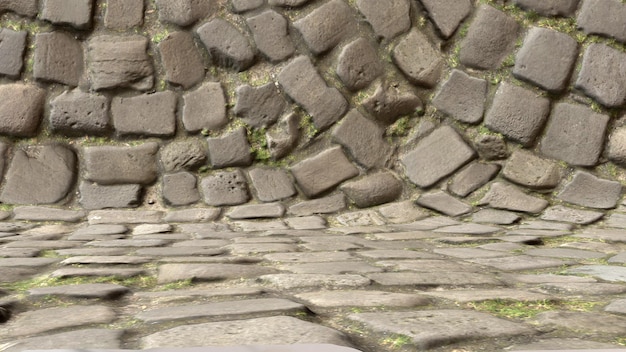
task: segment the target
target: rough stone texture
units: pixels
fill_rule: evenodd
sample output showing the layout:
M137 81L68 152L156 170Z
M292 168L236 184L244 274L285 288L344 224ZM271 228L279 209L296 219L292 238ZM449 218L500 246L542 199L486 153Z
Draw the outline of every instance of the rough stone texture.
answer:
M282 15L272 10L268 10L258 15L245 19L251 31L258 50L272 62L274 63L282 61L292 56L295 51L295 46L289 36L289 23Z
M158 280L160 284L192 279L198 281L211 281L229 279L252 278L273 273L277 270L268 267L237 264L164 264L159 267Z
M40 14L40 17L55 24L65 24L70 25L78 29L89 29L91 26L91 22L93 6L93 0L42 0L42 10Z
M513 71L513 75L519 79L527 81L540 87L550 92L557 93L565 89L569 81L570 73L576 60L578 45L574 38L564 33L559 32L555 30L537 27L533 27L529 31L525 39L522 47L517 54Z
M559 205L555 205L546 209L541 217L542 220L557 221L569 222L579 224L589 224L594 222L598 220L604 216L603 212L585 210L570 208Z
M619 266L599 265L587 265L569 269L565 273L572 274L576 274L589 275L598 278L602 280L613 282L626 282L626 267Z
M358 175L359 171L348 159L340 147L332 147L312 157L305 159L291 167L291 171L300 189L307 197L311 198L316 197L325 192L331 189L342 182Z
M346 202L345 197L342 193L323 198L296 203L288 208L288 213L297 216L307 216L317 214L335 213L346 208Z
M15 84L5 84L0 86L0 96L4 97L0 101L0 134L10 135L18 137L27 137L34 136L41 120L46 92L34 85L17 83Z
M377 36L387 40L391 40L401 33L408 31L411 25L411 21L409 15L410 5L407 0L392 0L384 2L373 0L357 0L357 6L359 10L365 17L372 27Z
M142 0L107 0L107 5L104 20L105 27L113 29L123 30L142 25L143 24L144 4Z
M410 114L422 107L422 103L419 97L409 88L394 82L380 83L374 93L364 101L362 105L378 120L384 123L390 124L394 122L401 116Z
M233 12L238 13L244 12L256 9L263 5L264 1L262 0L230 0L231 4L233 11Z
M444 60L441 58L441 54L431 45L429 40L423 33L415 29L410 31L408 35L403 38L393 50L392 58L394 62L412 83L429 88L434 86L439 80L441 76L444 64Z
M8 11L14 12L17 14L29 17L33 17L37 15L38 11L38 0L2 0L0 3L0 13Z
M444 38L448 38L452 36L461 23L470 13L472 9L472 3L468 0L420 0L427 11L430 18L432 19L440 34Z
M169 22L184 27L192 24L198 20L209 15L212 9L210 1L198 0L156 0L156 4L159 11L159 20L163 22Z
M484 70L498 68L507 55L514 49L520 26L513 18L498 10L488 5L480 5L466 36L461 43L460 58L460 62L465 65L474 68Z
M50 100L50 116L49 114L50 127L56 132L71 136L81 135L98 135L106 133L109 127L109 104L108 99L104 96L96 94L85 93L78 89L67 91Z
M195 203L200 200L200 194L197 185L196 177L191 173L182 171L174 174L168 174L163 176L162 191L163 198L168 204L176 206L187 205Z
M579 0L513 0L517 5L525 9L534 11L539 14L545 16L561 16L568 17L574 15L578 6Z
M353 32L356 28L356 23L353 11L346 2L339 0L331 0L316 9L304 17L298 20L293 23L294 27L300 32L308 48L316 55L318 55L332 48Z
M16 148L5 178L4 187L0 196L0 202L14 204L49 204L58 202L65 198L73 184L76 174L77 157L70 149L60 145L35 145Z
M255 128L261 128L271 126L277 121L284 111L286 104L285 100L281 95L274 83L269 83L259 87L253 87L249 85L243 85L237 88L236 92L237 98L237 102L233 110L236 115L242 117L242 120L247 124Z
M33 73L33 77L38 80L61 83L72 86L77 86L82 75L84 66L83 51L82 43L68 34L61 32L52 32L48 33L40 33L35 36L35 43Z
M176 119L177 97L175 93L170 91L165 91L146 95L142 95L131 97L114 97L111 103L111 113L113 124L117 134L122 136L133 135L164 137L171 136L175 133L176 125Z
M402 201L382 206L378 208L378 212L390 223L399 223L399 224L412 222L428 217L428 213L422 209L415 206L414 202L409 200L405 201Z
M490 189L480 201L480 205L488 205L494 208L531 213L539 213L548 206L548 202L545 200L531 196L523 192L517 187L503 183L497 182L492 184Z
M222 86L219 82L207 82L195 90L187 93L183 95L184 103L182 118L185 129L189 132L194 133L204 130L216 130L222 127L228 123L228 118L226 114L226 100Z
M479 134L475 139L473 143L475 148L478 152L481 158L488 160L499 160L507 158L509 154L508 151L507 145L503 137L499 135L483 134Z
M425 188L433 185L443 178L449 175L475 157L475 153L473 149L467 145L460 135L451 126L441 126L429 135L421 140L413 150L401 157L401 161L405 167L407 175L411 181L420 187Z
M238 71L244 71L253 64L255 54L248 38L233 25L224 19L216 18L201 26L196 30L202 42L208 51L212 59L217 65Z
M154 71L151 61L147 53L148 41L147 37L136 35L127 36L101 35L88 40L88 62L89 76L93 90L100 90L121 87L126 87L141 90L147 90L153 87L154 81L153 75Z
M556 187L560 180L560 174L558 166L555 162L538 157L531 152L523 149L519 149L512 153L505 166L502 174L506 179L523 186L531 188L540 189L552 188Z
M239 166L247 166L251 164L253 160L250 150L250 145L247 138L247 133L245 127L241 127L233 131L220 137L208 138L208 146L210 163L215 168L221 168Z
M496 164L488 164L476 162L473 162L454 176L448 186L448 191L458 196L464 197L483 186L496 176L500 170L500 166Z
M383 168L391 156L393 149L383 138L384 130L377 125L376 123L365 117L357 110L353 109L344 117L339 125L334 128L332 135L333 141L345 147L353 158L360 164L369 169L374 168Z
M187 222L197 223L208 222L216 220L219 216L221 212L219 208L192 208L194 209L171 210L164 216L163 220L166 222L178 223Z
M79 202L83 208L88 209L119 208L138 207L141 203L142 186L136 184L120 185L99 185L95 183L82 181L79 186Z
M437 192L423 194L417 199L417 204L424 207L438 211L449 216L458 216L466 214L472 210L472 206L464 203L444 192L439 191Z
M214 206L233 205L243 204L249 200L248 188L246 180L243 172L239 170L231 171L218 172L201 180L201 188L204 196L204 200L206 204Z
M23 60L27 31L14 31L3 27L0 31L0 75L3 75L13 79L19 78L23 65Z
M119 330L103 329L84 329L74 331L16 340L12 347L8 347L4 352L19 352L24 350L43 349L62 349L60 348L75 349L81 348L90 349L118 349L122 347L121 339L124 332L123 328Z
M521 217L515 213L507 211L498 210L490 209L483 209L473 214L471 220L477 223L484 223L493 224L508 225L512 224L518 221Z
M294 101L300 105L311 115L314 125L319 131L323 131L339 120L346 111L348 107L348 103L342 94L335 88L328 87L309 58L305 56L299 56L291 61L288 65L284 67L278 76L278 81L285 91Z
M207 145L202 139L196 138L187 138L186 140L173 142L161 148L160 153L160 159L165 171L193 170L205 164L207 157Z
M37 297L40 296L56 296L76 298L90 298L115 299L130 292L130 289L126 287L114 284L76 284L72 285L68 285L49 287L35 288L28 290L29 296Z
M604 44L593 43L587 47L584 54L582 66L576 82L575 87L581 90L588 96L596 100L601 104L610 108L617 107L626 103L626 70L626 53L619 51Z
M533 91L503 81L499 86L493 100L492 105L487 114L485 120L485 124L489 129L503 134L508 138L520 143L525 146L530 146L543 127L548 116L550 107L550 99L539 96Z
M577 171L571 181L567 183L561 192L557 196L558 199L574 204L592 208L607 209L613 208L617 205L622 193L622 186L619 182L601 179L589 173L582 171Z
M266 204L254 204L242 205L232 208L231 211L226 214L230 219L243 219L266 218L279 218L283 216L285 212L285 209L283 205L279 203L268 203Z
M204 79L204 63L201 55L196 46L190 33L181 31L177 31L169 34L165 39L158 44L158 48L160 53L163 67L166 73L165 79L172 84L179 85L186 90Z
M263 202L271 202L288 198L294 196L296 192L293 182L285 170L277 168L264 168L258 167L249 171L249 176L256 193L258 199Z
M477 123L482 120L485 107L488 85L486 80L472 77L459 70L453 70L448 80L442 86L432 101L433 106L444 113L462 122L469 123Z
M355 203L357 207L362 208L383 204L393 201L401 195L403 189L401 181L393 174L387 171L382 171L364 177L358 180L345 183L340 189L347 195L347 197Z
M296 113L290 113L279 120L278 124L266 133L267 146L270 152L270 155L273 160L278 160L284 157L293 150L300 136L300 128L299 123L300 119Z
M609 138L606 150L606 154L609 159L615 163L621 166L626 166L626 127L621 127L614 129Z
M622 42L626 42L626 29L623 18L626 18L626 6L623 2L614 0L603 1L593 0L584 0L582 4L580 11L577 18L577 26L583 30L587 34L597 34L602 36L606 36L614 38Z
M626 330L626 322L620 317L610 315L606 315L593 312L549 311L538 314L534 321L534 323L543 328L557 328L576 331L586 331L590 333L598 333L619 334Z
M558 103L553 109L547 129L541 142L540 151L547 156L565 161L571 165L582 166L595 166L604 146L605 133L609 120L609 116L597 113L586 106L566 103Z
M360 38L344 46L339 56L336 71L338 76L347 88L352 91L356 91L366 87L377 77L383 73L383 68L378 56L376 48L371 45L369 41L363 38Z
M148 142L141 145L133 147L115 146L103 146L85 147L83 153L84 157L83 161L85 170L85 179L93 181L101 184L151 184L157 177L157 167L156 156L158 148L158 144L154 142Z

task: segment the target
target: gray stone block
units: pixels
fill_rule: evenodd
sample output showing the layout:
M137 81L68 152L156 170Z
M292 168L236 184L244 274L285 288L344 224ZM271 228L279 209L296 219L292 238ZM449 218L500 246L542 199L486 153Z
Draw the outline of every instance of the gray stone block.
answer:
M422 188L426 188L431 186L452 173L471 160L475 158L475 152L451 126L442 126L420 141L414 149L401 157L401 161L406 169L406 173L410 181Z
M566 222L580 224L589 224L601 219L604 215L604 213L599 211L593 211L571 208L559 205L555 205L546 209L541 217L541 220Z
M194 91L188 92L183 96L184 103L182 115L182 118L185 129L189 132L194 133L206 130L210 131L219 129L228 123L228 118L226 114L226 100L223 89L219 82L206 82Z
M599 178L589 173L582 171L577 171L571 181L565 185L563 189L557 194L557 198L566 202L586 207L604 209L608 209L616 207L621 197L622 191L622 185L618 182Z
M314 156L303 160L293 166L291 170L301 191L309 198L316 197L333 188L342 182L358 175L359 171L348 159L340 147L336 146L328 149Z
M418 109L422 107L422 102L412 89L405 85L401 85L396 82L387 82L385 83L380 83L373 94L363 101L362 105L366 108L368 112L382 122L388 124L395 122L398 118L404 115L408 115L413 113Z
M93 7L93 0L42 0L42 9L40 15L42 19L52 22L54 24L64 24L72 26L78 29L88 29L91 27L91 23Z
M172 142L161 148L160 157L163 167L166 172L184 170L194 170L205 164L207 160L207 151L208 151L206 142L198 138L189 138L185 140Z
M267 145L272 159L277 160L281 159L294 149L297 144L300 134L299 117L294 113L290 113L279 120L279 123L266 133Z
M238 71L244 71L254 63L255 53L247 37L237 29L234 25L223 19L219 18L215 18L199 27L196 31L207 50L213 61L217 65Z
M334 47L340 42L356 31L356 22L355 15L351 7L347 3L342 0L330 0L299 20L293 22L293 26L300 32L305 43L314 55L318 55Z
M79 186L79 202L83 208L88 209L121 208L127 208L136 207L141 204L141 199L142 187L136 184L116 185L99 185L95 183L83 181Z
M166 74L166 79L169 83L180 86L186 90L203 80L205 76L204 63L199 51L195 44L192 35L188 32L178 31L169 34L165 39L158 44L158 47L161 57L162 64Z
M520 27L520 25L513 18L498 10L488 5L480 5L473 21L469 28L467 35L461 43L460 62L465 65L473 68L485 70L498 68L506 57L513 51Z
M460 216L471 212L472 206L468 205L448 194L442 191L438 191L436 192L422 194L418 199L416 203L423 207L434 210L449 216Z
M279 169L271 169L258 167L249 171L249 176L256 193L258 199L263 202L271 202L288 198L293 196L297 193L293 182L285 170Z
M540 149L543 154L552 158L563 160L572 165L583 166L591 166L596 165L604 146L604 137L609 120L609 116L597 113L586 106L566 103L559 103L554 108L546 131L541 143Z
M512 153L503 170L503 176L507 179L517 184L527 187L537 189L544 189L556 187L560 180L560 174L558 166L556 162L541 158L526 150L520 149Z
M626 4L617 0L584 0L577 18L577 25L587 34L595 34L614 38L626 44L626 26L624 26L624 18L626 18Z
M341 123L336 126L332 134L333 141L345 147L353 158L360 164L369 169L374 168L383 168L391 156L393 149L383 138L384 130L374 122L365 117L357 110L353 109L342 119Z
M46 96L46 91L36 86L37 85L16 83L17 84L5 84L0 86L0 96L3 97L0 101L0 134L10 135L17 137L27 137L34 136L40 123Z
M579 0L515 0L513 2L524 9L534 11L539 14L545 16L560 16L569 17L574 15L578 6Z
M592 43L587 48L584 54L583 59L582 67L575 85L576 88L581 90L588 96L596 100L603 105L610 108L620 106L626 103L626 69L626 53L617 50L604 44Z
M156 157L158 149L158 144L154 142L148 142L141 145L132 147L120 146L99 146L85 147L83 151L83 165L85 169L85 179L102 184L150 184L156 180L158 171Z
M429 88L433 87L437 83L441 76L444 64L444 62L439 51L434 48L427 37L423 33L416 29L414 29L400 41L393 51L392 58L394 62L409 80L415 84Z
M0 178L1 180L4 175L5 168L8 164L8 153L10 149L10 145L8 143L0 141Z
M176 122L177 96L174 92L168 91L152 93L131 97L114 97L111 103L111 115L114 127L117 134L123 136L132 135L165 137L174 135L176 127Z
M488 160L499 160L507 158L509 154L506 142L505 142L503 137L499 135L485 134L480 134L474 139L473 143L475 148L478 152L481 158Z
M85 64L84 64L82 43L68 34L62 32L38 33L35 38L35 49L34 56L33 77L38 80L54 82L72 86L77 86L81 78Z
M346 208L346 200L344 194L340 192L340 194L333 195L322 198L300 202L293 205L288 208L288 213L297 216L308 216L316 214L326 214L335 213Z
M188 0L156 0L156 5L159 12L159 21L171 23L181 26L188 26L209 15L212 9L212 2L208 1Z
M107 0L106 13L105 11L104 21L105 27L112 29L123 30L142 25L143 23L144 9L144 4L143 0Z
M279 218L283 216L285 212L285 209L283 205L279 203L269 203L265 204L256 204L240 205L233 208L225 215L231 219L238 219L236 220L245 219L268 218Z
M233 171L218 172L212 175L205 177L201 180L201 188L204 198L205 203L212 206L237 205L245 203L249 200L248 187L244 174L241 170L237 170Z
M462 122L469 123L477 123L482 120L485 108L488 85L486 80L472 77L459 70L453 70L449 78L441 87L435 96L432 101L433 106L444 113Z
M282 15L272 10L268 10L258 15L248 18L246 21L251 31L258 50L272 62L274 63L282 61L292 56L295 51L295 46L289 35L289 23Z
M277 88L272 82L259 87L253 87L249 85L243 85L238 87L236 91L237 101L233 111L236 115L241 117L244 122L255 128L267 127L273 125L279 118L282 114L286 106L286 102Z
M50 101L50 112L49 116L50 128L54 131L66 135L74 136L93 135L98 135L106 133L109 129L109 103L107 98L102 95L87 93L82 92L79 88L71 91L66 91L61 94Z
M253 161L250 149L251 148L247 138L247 133L245 128L241 127L220 137L208 138L208 146L210 163L215 168L221 168L237 166L249 166Z
M485 118L485 126L494 131L498 132L511 139L525 146L532 145L536 137L541 131L549 114L550 104L550 100L544 97L538 96L535 92L503 81L498 88L493 100L492 105Z
M218 208L190 208L192 209L172 210L168 211L163 220L169 223L177 223L190 222L196 224L196 223L209 222L216 220L219 216L222 211Z
M609 137L609 140L607 146L606 154L609 160L621 166L626 166L626 127L622 126L613 130Z
M546 200L529 195L525 193L515 186L498 182L492 184L490 189L480 201L478 205L488 205L493 208L532 213L539 213L548 206L548 202Z
M0 13L8 11L13 12L20 15L30 17L35 17L38 12L38 0L2 0L0 3Z
M233 12L238 13L240 13L256 9L263 5L264 1L265 0L231 0L231 5Z
M200 199L200 193L198 189L196 177L191 173L182 171L177 173L164 175L162 183L162 192L163 198L167 204L175 206L189 205L198 202Z
M465 197L486 184L497 175L500 170L500 166L496 164L488 164L476 162L473 162L465 168L457 173L452 179L448 187L448 191L460 197Z
M27 31L13 31L9 29L3 28L0 31L0 75L3 75L13 79L19 78L23 65L23 60Z
M402 182L392 173L388 171L382 171L364 177L360 179L344 183L340 188L355 205L360 208L364 208L378 205L394 201L400 196L403 190Z
M366 87L377 77L383 73L383 68L378 55L377 49L367 40L363 38L359 38L346 45L339 55L336 72L340 79L349 90L356 91Z
M359 10L365 17L372 27L377 36L387 40L391 40L397 36L409 30L411 26L410 11L410 3L406 0L391 0L383 2L375 0L357 0L357 6Z
M571 71L577 58L578 44L570 35L546 28L533 27L529 31L524 41L522 48L517 53L513 74L516 78L527 81L540 87L550 92L556 93L565 89L569 81Z
M452 36L461 23L470 13L472 9L472 3L468 0L419 0L422 4L443 38L448 38Z

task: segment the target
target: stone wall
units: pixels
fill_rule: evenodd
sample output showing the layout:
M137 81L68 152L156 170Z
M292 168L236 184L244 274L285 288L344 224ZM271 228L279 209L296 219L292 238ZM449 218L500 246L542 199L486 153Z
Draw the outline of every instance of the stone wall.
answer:
M590 215L579 208L611 209L621 201L626 161L626 131L624 113L626 98L626 4L618 0L524 0L500 1L439 0L0 0L0 108L1 202L9 206L31 204L91 209L113 208L220 207L262 203L240 217L335 213L348 208L367 208L400 200L413 200L423 207L457 217L485 207L553 217Z

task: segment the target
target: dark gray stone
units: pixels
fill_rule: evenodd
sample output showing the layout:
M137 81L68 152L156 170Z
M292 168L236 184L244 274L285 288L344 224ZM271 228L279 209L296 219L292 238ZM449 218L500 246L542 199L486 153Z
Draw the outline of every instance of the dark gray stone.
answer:
M0 133L17 137L27 137L34 136L40 123L46 96L46 91L34 85L17 83L15 84L5 84L0 86L0 95L4 98L0 100Z
M396 121L399 117L413 113L418 109L422 107L422 103L420 99L410 88L395 82L389 82L380 84L372 95L363 101L362 105L378 120L384 123L390 124Z
M507 145L503 137L499 135L485 134L479 134L474 141L474 147L478 152L481 158L488 160L499 160L507 158L509 154L508 152Z
M163 137L171 136L175 133L176 125L176 119L177 97L175 93L170 91L165 91L131 97L114 97L111 103L111 115L116 133L122 136L133 135Z
M460 135L451 126L441 126L429 135L421 140L413 150L401 157L401 161L405 167L407 175L411 181L420 187L425 188L433 185L443 178L449 175L471 160L475 158L475 153L473 149L467 145Z
M59 296L73 298L89 298L116 299L130 292L130 289L126 287L114 284L77 284L75 285L68 285L49 287L35 288L28 290L28 294L33 297L46 296Z
M598 220L604 216L604 213L596 211L583 210L579 209L571 208L559 205L555 205L550 207L545 210L541 217L542 220L555 221L560 221L579 224L589 224L594 222Z
M293 182L285 170L276 168L271 169L258 167L249 171L249 176L256 193L258 199L263 202L271 202L288 198L294 196L296 192Z
M342 182L358 175L359 171L348 159L340 147L336 146L328 149L312 157L303 160L291 167L291 171L298 185L303 193L310 198L316 197L325 192L333 188Z
M201 186L205 203L213 206L234 205L243 204L249 200L248 187L244 174L239 170L231 171L218 172L201 180Z
M68 34L62 32L38 33L35 38L35 49L34 56L33 77L38 80L54 82L72 86L77 86L82 75L84 67L83 50L82 43Z
M49 207L27 206L18 206L13 209L13 220L40 221L54 221L73 222L77 222L85 219L86 215L84 211L54 208Z
M601 104L609 108L621 106L626 102L626 84L624 83L626 79L626 53L617 50L604 44L592 43L587 48L583 57L582 69L581 69L576 82L575 87L581 90L590 97L596 100Z
M310 1L311 0L268 0L268 2L270 6L289 7L298 7L303 5Z
M565 89L569 82L570 74L577 57L578 45L574 38L567 34L550 29L537 27L533 27L529 31L524 41L522 48L517 52L513 74L516 78L527 81L540 87L550 92L557 93Z
M64 24L72 26L78 29L89 29L91 26L92 13L93 7L93 0L42 0L42 9L40 15L42 19L49 21L55 24Z
M282 15L272 10L268 10L258 15L248 18L246 21L251 31L258 50L272 62L274 63L282 61L293 55L295 51L295 47L289 35L289 23Z
M317 214L324 214L335 213L346 208L346 203L345 196L341 194L334 195L318 199L306 201L294 204L288 208L288 213L292 215L301 216L307 216Z
M560 16L569 17L574 15L578 6L579 0L514 0L514 3L527 10L535 11L537 13L544 16Z
M356 25L355 14L348 4L341 0L331 0L316 9L303 18L293 22L294 27L300 32L307 46L313 54L318 55L334 47L350 35L356 30Z
M300 135L299 116L295 113L290 113L279 120L279 123L266 133L267 146L270 152L271 158L274 160L278 160L289 154L297 144Z
M83 153L84 157L85 179L93 181L101 184L149 184L156 180L158 171L157 166L156 156L158 149L158 144L154 142L148 142L141 145L132 147L118 146L101 146L85 147Z
M180 86L185 89L189 88L200 82L204 79L204 63L199 51L195 44L192 35L188 32L178 31L169 34L165 39L158 44L158 47L161 57L162 64L166 74L165 78L169 83Z
M414 29L400 41L393 51L392 58L394 62L410 81L418 85L428 88L432 88L439 80L442 74L444 62L439 51L434 48L425 34L416 29Z
M156 4L159 11L159 20L162 22L167 22L182 26L188 26L209 15L212 9L211 2L203 0L156 0Z
M357 110L354 109L349 112L335 128L332 134L333 141L343 146L357 162L368 169L384 167L387 163L391 156L393 149L383 138L384 130L377 125L376 123L365 117Z
M583 166L592 166L596 165L604 146L605 133L609 120L609 116L597 113L586 106L566 103L558 103L553 109L547 129L542 139L540 149L543 154L552 158L563 160L572 165Z
M143 25L144 8L144 4L142 0L107 0L106 13L105 11L104 21L105 27L111 29L124 30Z
M549 114L550 102L548 98L539 96L533 91L512 84L507 82L502 82L499 86L493 100L492 105L487 114L485 120L485 126L494 131L501 133L508 138L520 143L525 146L532 145L536 137L541 131Z
M402 182L392 173L388 171L382 171L364 177L358 180L345 183L340 188L347 196L349 199L355 203L357 207L362 208L369 207L386 203L396 200L401 195L403 188Z
M282 114L286 106L286 102L277 88L274 83L269 83L259 87L254 87L247 85L243 85L237 88L236 92L237 96L237 101L233 111L238 116L242 117L242 120L247 124L255 128L261 128L273 125L279 118Z
M9 29L3 28L0 31L0 74L15 79L19 78L23 65L23 60L27 31L13 31ZM3 7L0 3L0 9Z
M224 19L216 18L199 27L196 31L212 59L217 65L239 71L245 70L254 63L255 53L247 37L233 25Z
M189 138L182 141L173 142L161 148L160 157L165 171L193 170L205 164L207 157L207 146L205 142L198 138Z
M96 94L85 93L77 89L70 91L66 91L61 94L50 101L50 114L49 119L51 128L56 132L71 136L84 135L98 135L106 133L109 127L109 104L108 99L104 96Z
M582 171L577 171L571 181L567 183L561 192L557 196L558 199L574 204L592 208L607 209L614 208L620 200L622 192L622 186L619 182L601 179L589 173Z
M75 180L77 159L75 153L66 147L59 145L34 145L17 148L10 164L5 178L4 187L0 196L0 201L4 203L21 204L49 204L58 202L67 196Z
M241 127L220 137L208 138L208 146L210 163L215 168L221 168L239 166L249 166L253 161L251 152L251 148L247 138L247 133L245 127Z
M16 340L14 345L5 350L5 352L19 352L24 350L45 349L62 349L60 348L75 349L81 348L90 349L118 349L122 347L121 339L124 333L123 329L116 330L106 329L84 329L79 330Z
M33 17L37 15L38 11L38 0L0 0L0 13L8 11L14 12L20 15L29 17Z
M623 2L614 0L603 1L593 0L584 0L582 4L580 11L577 18L577 26L583 30L587 34L595 34L614 38L622 42L626 42L626 30L623 19L626 18L626 6Z
M531 213L539 213L548 206L548 202L546 200L529 195L525 193L518 188L514 186L498 182L492 184L490 189L480 201L479 205L488 205L494 208Z
M226 112L226 100L223 89L219 82L207 82L195 90L187 93L183 95L184 103L182 118L185 129L189 132L194 133L204 130L216 130L226 125L229 121Z
M377 36L387 40L391 40L401 33L408 31L411 26L410 11L410 3L406 0L392 0L384 2L373 0L357 0L357 6L359 10L365 17L372 27Z
M462 122L469 123L477 123L482 120L485 107L488 84L486 80L472 77L461 71L457 70L453 70L448 80L442 86L432 101L433 106L444 113Z
M319 131L323 131L339 120L348 108L348 104L344 96L335 88L328 87L326 83L308 57L304 56L299 56L291 61L288 65L284 67L278 76L278 81L285 91L294 101L300 105L311 115L314 125Z
M466 214L472 210L473 207L460 201L446 193L441 191L436 192L423 194L417 199L417 204L426 208L432 209L449 216L458 216Z
M369 41L363 38L360 38L344 46L339 56L336 70L337 74L346 87L352 91L356 91L366 87L376 78L383 73L383 67L378 57L378 53L375 47L371 45Z
M136 184L118 185L99 185L95 183L82 181L79 186L79 201L82 207L86 209L122 208L136 207L141 204L142 187Z
M244 12L256 9L263 5L264 1L265 0L230 0L231 4L233 11L233 12L238 13Z
M504 59L513 51L520 27L515 19L496 9L488 5L483 4L478 7L477 13L470 27L466 36L461 42L460 61L463 65L482 70L495 69L499 67Z
M538 157L531 152L523 149L519 149L512 153L505 166L502 175L507 179L515 183L529 188L540 189L552 188L556 187L560 180L560 173L558 165L553 161L548 160Z
M163 176L162 191L163 198L168 204L176 206L189 205L198 202L200 199L200 194L197 185L196 177L191 173L182 171L174 174L168 174Z
M147 37L136 35L127 36L105 35L101 35L90 38L88 45L88 62L89 76L93 90L99 90L123 87L132 88L138 90L147 90L152 88L154 83L154 71L151 60L147 53L148 41Z
M496 176L500 170L500 166L496 164L488 164L476 162L473 162L455 175L448 186L448 191L460 197L464 197L483 186Z
M283 205L279 203L268 203L266 204L256 204L242 205L234 207L226 214L228 218L237 220L244 219L267 218L279 218L283 216L285 212L285 209Z
M429 16L433 21L443 38L447 38L451 37L464 19L470 14L472 7L470 0L420 0L427 11Z
M618 127L613 130L610 135L608 139L608 143L606 147L606 156L612 161L617 164L621 166L626 166L626 127Z

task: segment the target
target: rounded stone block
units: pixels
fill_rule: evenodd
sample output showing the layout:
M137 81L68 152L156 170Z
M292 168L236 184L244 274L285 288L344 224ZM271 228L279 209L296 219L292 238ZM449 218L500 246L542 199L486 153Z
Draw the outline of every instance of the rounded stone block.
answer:
M50 112L49 119L52 130L59 133L72 136L81 135L98 135L106 133L109 128L110 119L109 114L109 102L106 96L95 94L85 93L78 89L70 91L66 91L61 94L50 101Z
M245 203L249 200L248 187L244 174L241 170L218 172L212 175L205 177L201 180L201 188L204 198L205 203L212 206L237 205Z
M354 202L357 207L362 208L374 206L394 201L401 195L403 189L401 181L393 174L387 171L383 171L367 176L355 181L347 182L339 188L346 194L348 198Z
M56 82L72 86L77 86L81 78L84 66L83 51L82 43L68 34L62 32L38 33L35 38L35 47L33 73L33 77L38 80Z
M383 73L383 68L381 64L375 47L370 44L365 38L359 38L345 46L340 53L336 70L337 74L347 88L353 91L356 91L366 87L377 77Z
M433 21L439 32L443 38L447 38L451 37L465 18L470 14L472 7L470 0L420 0L420 1L427 11L429 16Z
M617 204L622 194L622 185L618 182L599 178L589 173L582 171L577 171L571 181L564 186L557 196L557 198L569 203L592 208L607 209L614 208Z
M292 167L291 171L295 178L299 187L308 198L316 197L333 188L342 182L358 175L359 171L348 159L340 147L336 146L322 152L317 155L301 161Z
M418 85L430 88L434 86L440 78L443 70L444 62L440 54L432 45L427 37L418 30L415 29L402 39L394 49L392 57L394 62L410 81Z
M258 50L272 62L279 62L284 60L293 55L295 51L295 46L289 35L289 22L280 14L272 10L268 10L258 15L248 18L246 21L251 31Z
M254 63L255 53L247 37L242 33L233 25L227 21L219 18L216 18L200 26L197 30L198 35L215 63L220 66L232 69L236 71L244 71Z
M596 100L603 105L610 108L614 107L618 107L626 103L626 53L620 51L604 44L592 43L587 48L583 57L582 67L578 76L575 87L581 90L588 96Z
M249 166L253 161L251 152L251 148L247 138L247 133L245 128L241 127L233 131L220 137L208 138L209 161L214 168L221 168L237 166Z
M0 31L0 75L4 75L10 78L15 79L19 78L23 65L23 58L26 42L27 31L14 31L3 27Z
M159 20L162 22L172 23L183 27L191 25L203 17L208 16L212 9L211 7L212 3L211 1L201 0L156 0L156 4L159 14Z
M222 86L219 82L207 82L195 90L185 93L183 97L184 103L182 115L183 125L188 132L195 133L204 130L216 130L222 127L228 123L228 118L226 114L226 100Z
M437 109L461 122L470 123L477 123L482 120L485 108L488 85L486 80L472 77L459 70L453 70L449 78L441 87L431 102Z
M342 0L332 0L327 2L310 13L306 16L294 22L293 25L300 33L306 44L313 54L318 55L332 48L356 30L356 22L354 13L348 4Z
M180 86L186 90L203 80L205 76L203 59L194 43L192 35L187 32L179 31L171 33L162 41L158 45L162 61L166 74L166 80L171 83Z
M40 17L55 24L64 24L72 26L78 29L88 29L91 27L93 6L93 0L42 0L42 10L40 14Z
M169 204L175 206L189 205L198 202L200 199L200 193L197 186L197 181L195 176L188 172L180 172L173 174L168 174L163 176L162 193L164 200Z
M359 10L365 17L372 27L377 36L381 37L387 40L391 40L401 33L408 31L411 26L410 11L410 3L406 0L389 0L385 1L373 0L357 0L357 6Z
M158 144L153 142L149 142L138 146L129 147L123 146L99 146L85 147L83 151L83 161L85 169L85 179L93 181L101 184L149 184L156 180L158 171L156 159L156 155L158 150Z
M233 111L237 116L241 116L243 121L255 128L267 127L273 125L279 118L282 114L286 106L286 102L276 87L274 83L269 83L259 87L253 87L249 85L243 85L237 88L236 93L238 99Z
M46 95L46 91L34 85L17 83L11 84L0 85L0 116L0 134L9 135L19 137L29 137L35 135L41 120Z
M176 112L178 100L177 95L173 92L167 91L130 97L114 97L111 103L111 113L113 125L117 134L123 136L134 135L164 137L171 136L175 133L176 125Z

